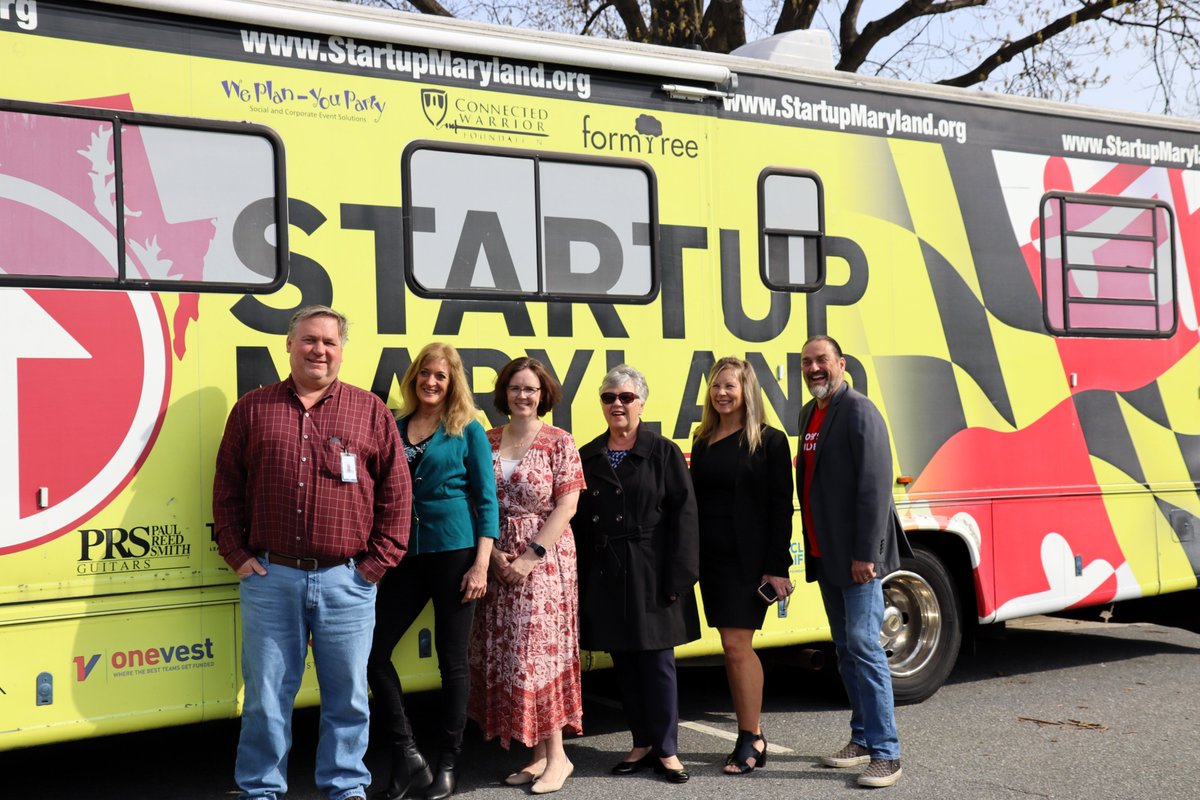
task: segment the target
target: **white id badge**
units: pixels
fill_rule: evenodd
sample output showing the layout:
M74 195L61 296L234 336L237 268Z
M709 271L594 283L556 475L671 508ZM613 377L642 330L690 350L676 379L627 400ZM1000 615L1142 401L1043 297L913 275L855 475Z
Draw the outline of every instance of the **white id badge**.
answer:
M349 483L357 483L357 465L356 454L343 451L341 454L341 481Z

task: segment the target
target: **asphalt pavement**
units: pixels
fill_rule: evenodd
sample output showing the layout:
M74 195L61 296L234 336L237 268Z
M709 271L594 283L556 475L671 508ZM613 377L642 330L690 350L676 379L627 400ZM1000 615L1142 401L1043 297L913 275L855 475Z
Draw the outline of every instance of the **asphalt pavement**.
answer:
M1052 798L1078 800L1194 798L1200 794L1200 634L1148 624L1095 623L1037 617L1011 624L999 638L981 640L961 661L947 684L925 703L897 708L904 777L892 788L870 790L855 785L857 771L822 768L817 758L838 748L847 740L849 712L833 675L810 672L769 658L763 728L770 745L767 767L745 776L724 776L719 770L736 734L721 666L681 666L680 755L693 778L685 785L669 785L649 771L622 778L607 774L630 746L611 673L585 675L585 735L567 740L576 773L557 796L567 800L691 800L727 796L733 798L845 797L876 793L890 800ZM238 721L221 722L0 753L0 798L43 798L220 800L238 796L231 779ZM472 725L467 738L459 794L467 800L515 800L528 790L500 785L501 777L525 764L526 750L516 745L510 753L482 740ZM315 711L297 711L289 799L320 800L311 778L316 732ZM421 744L435 740L436 694L410 698ZM382 776L382 749L371 749L367 765Z

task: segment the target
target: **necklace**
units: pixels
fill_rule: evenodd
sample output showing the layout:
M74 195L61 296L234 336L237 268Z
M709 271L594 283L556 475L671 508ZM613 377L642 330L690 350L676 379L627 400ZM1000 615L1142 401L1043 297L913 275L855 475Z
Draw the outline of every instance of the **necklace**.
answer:
M433 435L440 423L440 419L434 417L430 422L413 416L409 420L406 430L407 437L410 442L415 444L423 441Z
M508 436L509 442L501 445L500 452L501 458L520 459L536 437L544 423L540 422L529 432L518 440L514 437L511 423L505 426L504 434Z

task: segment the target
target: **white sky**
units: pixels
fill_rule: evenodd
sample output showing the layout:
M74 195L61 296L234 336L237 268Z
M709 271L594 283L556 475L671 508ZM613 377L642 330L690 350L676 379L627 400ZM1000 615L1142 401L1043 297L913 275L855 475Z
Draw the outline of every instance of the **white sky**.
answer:
M1108 108L1143 112L1161 113L1162 103L1154 92L1157 85L1154 73L1147 65L1145 55L1136 43L1114 40L1109 43L1114 54L1104 59L1095 59L1103 75L1111 77L1106 86L1085 91L1075 103ZM747 17L747 38L751 40L768 36L775 21L780 0L744 0ZM860 17L859 28L871 20L881 17L897 7L899 0L864 0ZM842 1L828 6L825 18L818 15L813 27L837 28ZM976 19L970 9L934 18L933 24L944 24L953 20L957 25L970 24ZM1020 7L1040 5L1034 0L995 0L998 9L1008 5L1018 11ZM913 23L892 37L900 46L922 23ZM1053 5L1060 5L1064 10L1076 4L1065 0L1046 0ZM1014 26L1013 36L1024 35L1028 30L1019 30ZM1088 65L1088 54L1080 53L1080 60ZM885 40L880 46L885 49L889 40ZM969 34L969 28L960 33Z
M1106 86L1085 91L1075 102L1114 109L1161 113L1163 105L1156 92L1156 77L1147 64L1146 56L1136 44L1114 40L1109 43L1114 54L1107 57L1090 57L1110 79ZM473 0L440 0L453 12L463 17L494 22L498 14L519 24L528 18L523 11L537 3L554 2L558 0L487 0L478 3ZM951 36L964 38L972 32L960 26L981 25L971 8L910 24L893 36L893 51L898 48L923 25L944 26ZM747 39L754 40L770 36L781 0L743 0L747 18ZM990 6L1003 18L1015 18L1030 7L1050 7L1064 10L1077 4L1077 0L994 0ZM901 0L863 0L859 26L884 15L897 7ZM818 15L813 27L836 27L844 0L823 3L825 16ZM356 3L401 6L401 0L350 0ZM1176 92L1175 114L1187 111L1182 92ZM885 40L875 54L886 57L889 40ZM1016 36L1029 32L1014 23L1012 34ZM1074 53L1087 66L1090 56L1085 53ZM1189 73L1180 80L1196 80ZM987 89L998 91L996 83Z

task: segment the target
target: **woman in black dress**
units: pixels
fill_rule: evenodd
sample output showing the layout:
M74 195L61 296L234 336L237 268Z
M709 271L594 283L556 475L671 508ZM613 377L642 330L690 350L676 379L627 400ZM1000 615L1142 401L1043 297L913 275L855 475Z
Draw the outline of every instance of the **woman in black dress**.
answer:
M744 774L766 764L767 744L760 727L763 683L763 667L752 645L754 631L762 628L768 604L757 591L760 584L769 583L779 598L787 598L794 588L789 578L793 483L788 441L784 433L765 424L762 391L750 363L728 356L719 360L709 374L709 389L692 449L691 476L696 492L700 524L700 588L707 622L719 631L739 731L736 747L726 761L725 774Z

